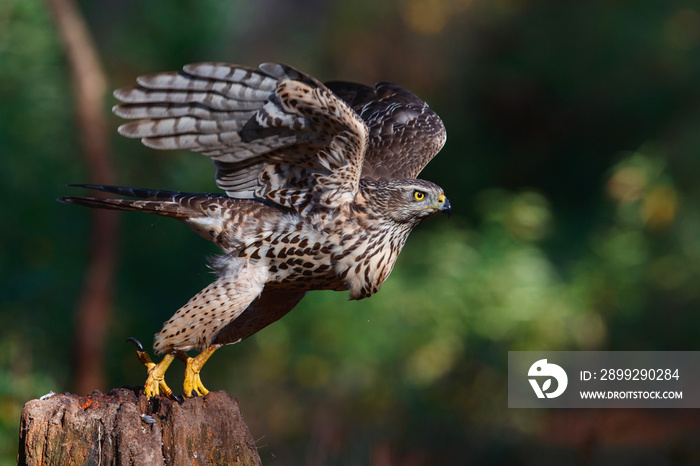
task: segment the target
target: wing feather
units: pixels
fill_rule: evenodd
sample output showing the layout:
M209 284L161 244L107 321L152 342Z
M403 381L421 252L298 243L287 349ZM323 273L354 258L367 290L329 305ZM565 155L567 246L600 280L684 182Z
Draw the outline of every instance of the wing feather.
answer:
M141 139L146 146L158 149L189 149L211 157L217 168L217 183L230 197L241 198L259 197L286 206L300 209L316 205L334 207L353 198L359 183L368 135L366 124L349 106L313 77L282 64L263 64L257 69L218 63L199 63L185 66L181 72L157 74L139 77L136 86L116 90L114 95L123 103L114 107L115 115L134 120L121 126L118 131L124 136Z
M422 100L402 87L392 83L378 83L373 87L347 82L322 83L310 76L285 65L269 63L261 65L258 69L218 63L199 63L185 66L181 72L162 73L138 77L136 86L117 90L114 95L124 103L113 107L117 115L134 121L121 126L119 132L127 137L140 138L145 145L157 149L189 149L211 157L217 168L217 183L229 196L239 198L261 197L294 208L320 204L333 207L353 197L361 176L376 179L415 178L444 145L446 134L442 121Z
M326 83L326 86L348 104L363 120L368 126L369 136L368 146L361 176L376 179L416 178L429 161L440 151L446 140L446 131L443 123L436 113L422 100L401 86L390 83L377 83L374 87L348 82L337 81Z

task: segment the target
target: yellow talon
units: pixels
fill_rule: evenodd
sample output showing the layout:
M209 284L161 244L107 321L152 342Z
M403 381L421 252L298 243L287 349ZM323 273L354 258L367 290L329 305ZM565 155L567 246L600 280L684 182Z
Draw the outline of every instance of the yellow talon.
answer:
M161 361L157 364L152 361L150 357L143 349L143 347L139 341L133 338L128 339L137 345L137 355L140 362L146 366L148 372L148 376L144 386L144 394L150 399L162 393L162 394L172 399L172 391L165 382L164 377L165 373L175 357L173 354L166 354Z
M201 381L199 373L194 370L189 362L194 360L194 358L188 358L188 364L185 370L185 377L183 385L183 390L186 397L201 396L206 396L209 392Z
M184 353L180 353L177 357L185 361L186 365L184 377L183 389L185 397L204 396L210 392L203 384L201 380L200 373L201 369L209 358L220 345L211 345L195 357L187 357Z
M164 379L164 375L175 356L171 354L166 354L158 364L151 363L146 365L148 372L148 376L144 386L144 392L149 399L162 393L162 394L172 399L172 390L169 388ZM146 357L150 360L150 359L146 353ZM139 359L141 359L141 355L139 355Z
M186 363L184 383L183 385L185 397L204 396L210 392L202 383L200 375L200 371L209 358L221 345L215 344L210 346L193 358L188 356L182 351L166 354L161 361L157 364L153 362L148 354L144 350L140 342L134 338L129 338L137 347L137 355L142 364L146 366L148 372L148 376L144 386L144 390L145 394L149 399L161 394L170 398L174 398L172 391L165 382L164 377L165 373L176 356Z

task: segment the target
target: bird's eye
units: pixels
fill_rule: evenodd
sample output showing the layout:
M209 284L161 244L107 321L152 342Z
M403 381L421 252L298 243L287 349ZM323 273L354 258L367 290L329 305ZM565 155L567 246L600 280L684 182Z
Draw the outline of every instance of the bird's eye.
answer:
M415 191L414 192L414 199L418 201L422 201L425 197L425 193L421 191L417 190Z

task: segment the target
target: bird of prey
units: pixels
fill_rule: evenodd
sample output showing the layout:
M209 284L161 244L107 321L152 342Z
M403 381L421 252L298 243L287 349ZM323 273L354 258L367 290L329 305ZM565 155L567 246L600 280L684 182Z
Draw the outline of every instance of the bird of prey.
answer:
M184 396L207 395L198 373L216 348L247 338L282 317L298 304L309 290L349 291L350 299L363 299L375 293L389 275L411 230L423 220L452 207L438 185L414 178L442 147L447 137L442 120L420 99L399 85L384 82L371 86L339 81L324 83L287 65L267 63L255 68L219 63L201 63L184 66L183 71L140 76L135 86L117 90L114 94L122 103L112 109L117 116L134 120L120 126L119 133L155 149L188 149L210 157L216 168L216 183L226 194L196 194L100 185L78 185L120 196L116 198L67 197L60 201L92 207L143 212L175 218L220 247L224 252L210 262L218 278L181 307L155 336L154 352L165 356L156 365L140 346L138 355L149 371L144 390L147 396L172 395L163 377L174 357L186 361ZM200 352L192 358L185 353L192 349Z

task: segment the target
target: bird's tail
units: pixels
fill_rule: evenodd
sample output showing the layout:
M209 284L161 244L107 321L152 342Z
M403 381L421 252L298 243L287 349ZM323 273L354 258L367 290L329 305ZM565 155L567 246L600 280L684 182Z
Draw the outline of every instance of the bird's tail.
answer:
M58 199L59 202L74 204L95 208L118 210L147 212L153 214L176 218L182 220L208 216L208 206L213 203L218 204L227 200L226 196L214 194L195 194L158 190L102 185L79 184L71 186L131 197L136 199L117 199L97 197L63 197Z

